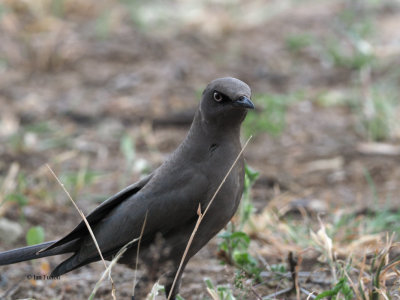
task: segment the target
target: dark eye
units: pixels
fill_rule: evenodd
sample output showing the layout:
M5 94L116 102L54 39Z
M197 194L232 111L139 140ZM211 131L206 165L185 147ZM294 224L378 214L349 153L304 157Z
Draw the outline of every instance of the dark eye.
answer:
M214 92L213 96L215 101L219 102L223 100L223 96L219 93L218 92Z

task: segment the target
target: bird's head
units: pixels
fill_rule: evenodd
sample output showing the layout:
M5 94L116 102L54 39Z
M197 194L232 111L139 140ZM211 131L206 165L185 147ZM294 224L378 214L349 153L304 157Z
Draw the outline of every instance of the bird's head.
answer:
M229 77L215 79L209 83L203 93L200 108L202 116L207 122L215 122L221 124L232 124L230 125L240 124L244 119L248 109L254 109L254 105L250 99L251 97L251 91L249 86L245 83L235 78Z

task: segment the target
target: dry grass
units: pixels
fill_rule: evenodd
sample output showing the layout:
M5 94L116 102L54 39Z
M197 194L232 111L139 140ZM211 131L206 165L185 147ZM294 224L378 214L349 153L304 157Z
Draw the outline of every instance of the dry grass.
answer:
M111 267L117 260L119 260L114 258L115 262L111 262L109 267L104 259L101 251L95 236L90 225L82 211L79 208L74 201L62 182L59 179L49 165L46 165L48 169L49 170L68 197L81 217L85 224L95 245L100 257L102 262L103 262L105 269L109 271L108 274L112 287L112 291L111 294L113 299L116 300L115 289L114 281L113 280L111 274ZM123 247L119 252L120 253L119 257L117 254L118 259L123 253L127 249L127 245L128 245L134 242L133 241L128 244ZM103 280L101 279L98 284L95 285L97 286ZM105 274L103 274L101 278L103 278Z

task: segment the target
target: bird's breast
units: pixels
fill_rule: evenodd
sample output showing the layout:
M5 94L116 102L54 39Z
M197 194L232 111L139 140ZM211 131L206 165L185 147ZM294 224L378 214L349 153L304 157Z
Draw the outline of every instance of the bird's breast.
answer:
M214 201L210 209L217 210L216 216L221 219L221 221L225 222L224 226L230 219L236 211L237 208L240 201L243 190L244 174L244 162L242 157L238 159L236 163L233 167L228 176L224 181L226 175L234 163L239 152L229 151L220 151L224 149L217 147L209 158L208 162L208 166L204 166L209 170L212 169L213 171L209 173L208 178L210 186L209 194L208 198L211 199L222 182L222 185L220 189L217 193Z

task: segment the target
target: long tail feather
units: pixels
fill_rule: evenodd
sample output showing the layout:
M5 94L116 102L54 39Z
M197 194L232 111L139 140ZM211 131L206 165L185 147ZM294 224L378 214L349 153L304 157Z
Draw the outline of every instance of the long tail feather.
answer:
M36 245L24 247L7 251L0 253L0 265L6 265L20 262L49 256L67 253L74 252L76 247L73 242L66 244L50 250L39 253L38 254L39 250L44 249L57 241L51 241Z

